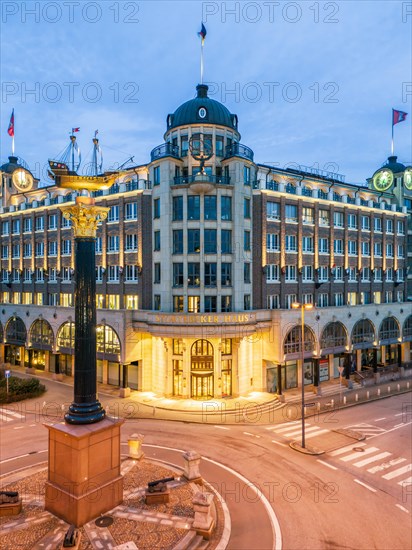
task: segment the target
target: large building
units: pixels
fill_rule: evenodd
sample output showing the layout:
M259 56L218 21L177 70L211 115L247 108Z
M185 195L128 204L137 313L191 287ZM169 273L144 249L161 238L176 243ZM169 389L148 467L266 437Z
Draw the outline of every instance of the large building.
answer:
M108 219L99 227L96 248L98 381L114 385L171 397L204 399L248 395L253 391L281 392L299 386L303 367L305 384L316 385L339 376L339 367L372 367L411 362L412 318L412 264L412 170L391 157L363 186L346 183L344 176L299 166L283 169L256 163L252 149L240 143L238 120L224 105L208 97L207 85L197 85L197 95L168 116L164 143L152 149L149 163L133 167L109 190L95 192L97 205L110 207ZM74 253L72 229L58 207L75 200L76 192L41 184L17 157L12 157L1 168L0 229L1 233L0 360L70 377L74 368ZM302 351L300 310L291 308L297 302L316 306L305 314L304 343Z

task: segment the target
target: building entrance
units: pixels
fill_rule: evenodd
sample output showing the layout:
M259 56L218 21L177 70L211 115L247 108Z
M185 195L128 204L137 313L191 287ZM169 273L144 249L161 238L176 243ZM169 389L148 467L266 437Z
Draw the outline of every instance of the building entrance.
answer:
M209 341L205 340L198 340L192 345L191 352L191 397L195 399L203 399L213 397L214 387L214 364L213 347Z
M192 374L191 381L191 397L195 399L200 399L209 398L213 397L213 373L203 373L201 374Z

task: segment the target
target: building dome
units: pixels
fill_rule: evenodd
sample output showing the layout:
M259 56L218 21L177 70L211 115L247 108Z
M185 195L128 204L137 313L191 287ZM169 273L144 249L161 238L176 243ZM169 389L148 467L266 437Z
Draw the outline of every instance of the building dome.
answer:
M13 156L9 156L9 162L6 163L1 166L0 167L0 171L4 173L12 174L17 168L21 167L18 162L18 157Z
M167 118L167 129L168 131L179 126L204 123L209 124L214 124L227 127L236 131L238 122L237 115L231 114L227 108L219 102L208 97L208 86L200 83L197 87L197 97L186 102L177 108L174 114L169 114Z
M404 172L406 168L402 163L397 162L397 156L390 156L389 158L388 156L388 161L384 166L385 168L389 168L394 174L402 172Z

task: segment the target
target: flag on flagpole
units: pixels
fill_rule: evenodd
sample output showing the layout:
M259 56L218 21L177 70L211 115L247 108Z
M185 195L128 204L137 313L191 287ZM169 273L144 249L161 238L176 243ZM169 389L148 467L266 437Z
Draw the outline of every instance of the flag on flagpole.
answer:
M393 126L405 120L406 120L407 116L408 113L401 111L393 109L391 110L393 111L392 124Z
M207 33L206 29L203 23L202 21L201 30L202 31L198 32L198 36L200 36L202 40L202 45L203 47L204 43Z
M13 108L12 113L10 119L10 120L7 132L10 137L14 137L14 110Z
M72 134L76 132L79 132L80 131L80 127L75 127L77 128L72 128Z

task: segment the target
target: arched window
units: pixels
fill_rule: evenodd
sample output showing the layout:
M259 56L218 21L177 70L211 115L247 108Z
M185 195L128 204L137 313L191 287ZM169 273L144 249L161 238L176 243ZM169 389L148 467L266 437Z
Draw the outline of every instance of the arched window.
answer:
M412 315L410 315L405 321L403 327L403 338L408 340L412 340Z
M205 340L197 340L192 346L191 351L191 355L194 356L213 356L213 347L211 343L209 341Z
M117 334L110 326L106 325L98 325L96 328L96 349L97 353L109 355L119 355L121 351L119 338Z
M375 331L373 325L371 321L367 319L362 319L356 323L352 331L352 344L354 345L359 344L370 343L374 342L375 338Z
M302 352L302 345L301 340L302 332L300 326L296 325L287 334L284 341L284 354L291 354L295 353ZM309 327L305 325L304 330L304 352L313 352L315 348L315 339L314 335L312 331Z
M347 339L347 333L345 328L343 324L339 322L332 322L324 327L322 334L320 344L321 349L325 349L337 347L343 347L348 344Z
M397 340L400 336L400 329L398 321L393 317L386 317L382 322L379 329L379 341L386 340Z
M74 350L75 330L75 324L71 321L63 324L60 328L57 335L57 346L60 348L65 348L69 349Z
M53 329L47 321L42 319L37 319L32 325L29 332L30 336L30 343L33 348L42 349L51 349L53 345L54 340L54 336Z
M10 344L23 345L26 343L27 331L24 323L21 318L17 317L13 317L7 322L6 329L6 342Z

